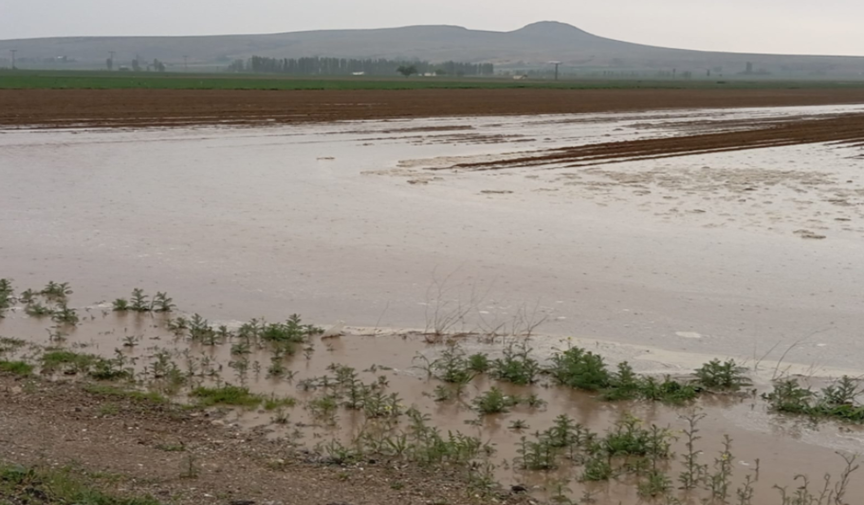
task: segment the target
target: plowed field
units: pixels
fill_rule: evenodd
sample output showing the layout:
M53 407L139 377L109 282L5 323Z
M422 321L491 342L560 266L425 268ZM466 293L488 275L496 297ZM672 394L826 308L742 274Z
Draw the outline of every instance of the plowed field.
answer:
M670 90L666 89L566 90L544 89L447 89L449 90L353 91L226 91L204 90L0 90L0 126L32 125L42 127L98 126L117 127L197 125L222 123L235 124L318 122L350 120L456 116L579 113L667 109L792 106L864 103L864 89L848 89Z

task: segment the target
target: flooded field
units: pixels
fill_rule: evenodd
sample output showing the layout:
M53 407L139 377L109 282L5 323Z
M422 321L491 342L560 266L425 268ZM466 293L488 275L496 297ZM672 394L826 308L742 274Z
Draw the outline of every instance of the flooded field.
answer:
M0 277L12 278L18 292L54 281L72 285L69 306L82 320L72 328L14 307L0 323L0 335L38 345L9 351L37 362L53 344L115 360L119 368L131 368L140 384L194 402L194 387L235 384L272 399L295 398L291 406L232 410L219 423L254 430L330 455L348 449L359 439L378 441L410 429L410 406L442 433L458 431L496 449L487 459L489 477L507 485L524 485L539 498L590 493L612 502L637 503L642 478L661 467L678 485L688 416L700 415L701 463L723 472L723 435L731 436L735 488L756 474L755 491L774 500L773 484L794 488L793 475L807 472L820 487L822 473L841 476L845 463L834 451L864 452L864 434L855 426L778 415L761 396L778 377L794 376L818 389L840 375L860 376L864 353L858 341L864 322L864 271L857 265L864 256L864 149L860 144L817 143L593 165L552 162L485 170L473 169L558 148L733 131L862 112L861 106L365 121L295 126L146 129L4 130L0 136ZM547 368L571 345L602 355L611 369L626 360L637 374L692 382L694 370L715 358L739 362L752 384L733 394L701 394L696 402L599 401L598 393L563 387ZM591 458L575 452L544 471L527 468L525 451L563 416L600 437L635 415L640 429L669 428L670 457L615 459L620 485L579 481ZM515 348L527 351L538 366L537 380L520 386L481 373L454 389L430 364L453 352L502 359ZM333 334L314 334L290 353L236 335L248 320L284 321L293 313ZM180 311L169 315L114 312L111 302L134 289L169 292ZM345 407L332 393L345 366L396 416ZM504 412L482 415L476 402L494 388L521 401ZM220 336L207 343L177 325L176 315L191 321L196 313ZM864 481L852 479L849 496L864 496ZM185 378L174 391L166 381L170 371ZM653 467L623 469L630 462Z

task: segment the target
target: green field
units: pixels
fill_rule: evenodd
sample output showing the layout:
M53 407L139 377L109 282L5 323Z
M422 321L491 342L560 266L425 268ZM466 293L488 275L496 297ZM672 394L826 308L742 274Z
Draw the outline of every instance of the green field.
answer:
M434 78L414 77L410 78L342 77L306 77L263 75L213 74L165 74L93 71L17 71L0 70L0 89L200 89L223 90L365 90L446 89L512 89L517 88L580 89L623 89L634 88L657 89L760 89L807 88L864 88L864 81L808 80L799 81L738 79L716 80L698 79L634 80L617 80L584 78L576 80L515 80L507 78Z

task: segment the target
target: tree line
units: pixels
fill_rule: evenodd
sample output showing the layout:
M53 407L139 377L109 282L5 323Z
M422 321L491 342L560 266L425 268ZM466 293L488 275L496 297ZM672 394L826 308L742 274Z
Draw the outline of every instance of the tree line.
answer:
M383 59L355 59L328 57L307 57L294 59L254 56L246 60L236 60L229 65L228 70L233 72L278 73L297 75L349 75L361 73L368 75L392 75L406 68L412 68L418 74L452 75L461 76L487 76L494 75L494 65L489 63L480 64L450 61L438 63L417 60L411 61Z

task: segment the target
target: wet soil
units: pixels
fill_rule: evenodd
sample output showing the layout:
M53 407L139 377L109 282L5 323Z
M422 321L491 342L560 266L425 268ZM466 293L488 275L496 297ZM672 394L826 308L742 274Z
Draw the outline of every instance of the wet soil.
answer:
M98 488L125 496L152 496L161 502L182 505L245 503L277 505L389 505L443 503L457 505L479 502L469 496L459 479L442 471L428 476L414 468L367 461L349 468L322 464L257 431L227 426L210 413L88 392L81 383L22 380L0 372L0 462L30 466L41 465L57 469L69 466L92 477ZM496 498L495 503L526 503L525 497L503 495Z
M0 90L0 125L11 126L19 125L48 127L99 126L109 127L226 124L292 123L457 116L522 115L633 111L637 110L793 106L864 103L864 89L807 89L726 90L651 90L637 89L615 90L557 90L519 89L495 90L299 91L132 90Z
M849 114L823 119L805 118L792 118L778 124L776 119L769 119L764 126L758 121L752 121L747 129L669 137L598 143L570 148L562 148L520 157L512 157L499 161L457 165L451 168L481 170L548 165L576 167L635 160L650 160L684 156L807 144L828 143L859 145L864 143L864 114Z

